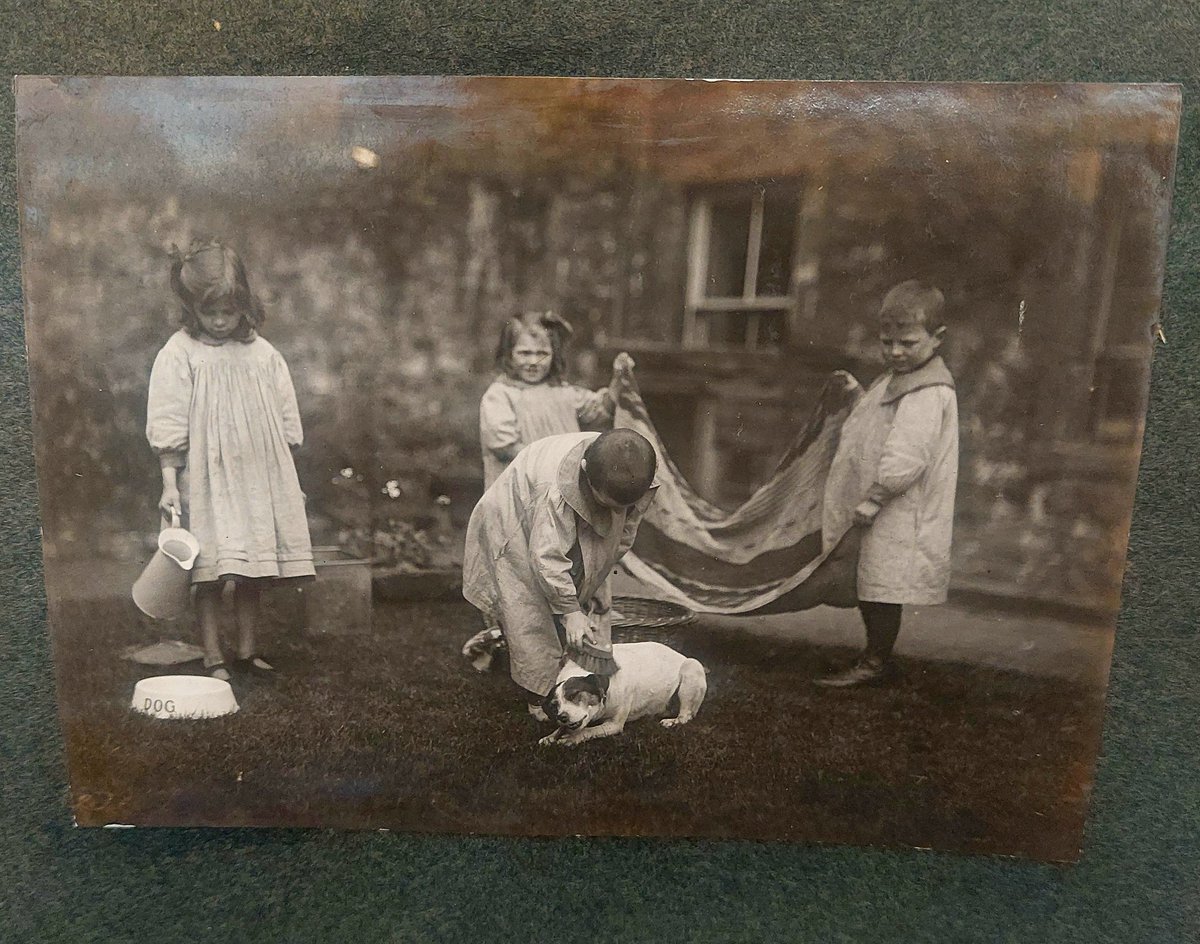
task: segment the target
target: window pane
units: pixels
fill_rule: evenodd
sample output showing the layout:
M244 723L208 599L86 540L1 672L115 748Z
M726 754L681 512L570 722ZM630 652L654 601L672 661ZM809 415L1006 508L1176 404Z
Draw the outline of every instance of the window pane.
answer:
M713 347L745 347L747 340L747 315L742 312L702 312L697 316L702 319L706 328L707 345Z
M706 296L711 297L741 297L743 290L749 232L750 212L750 200L748 196L744 198L723 199L712 203L709 251L707 265Z
M723 347L769 349L780 347L786 339L787 312L782 310L736 310L732 311L701 311L696 313L701 330L701 336L709 347Z
M788 293L789 287L798 208L794 197L767 191L764 202L763 227L757 279L757 296L783 296Z
M783 344L786 336L787 316L785 311L763 311L758 314L757 337L757 348L770 348L777 347Z

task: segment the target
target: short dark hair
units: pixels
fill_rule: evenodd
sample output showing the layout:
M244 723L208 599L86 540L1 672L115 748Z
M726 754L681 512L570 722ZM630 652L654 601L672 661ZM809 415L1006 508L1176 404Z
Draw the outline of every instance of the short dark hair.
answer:
M632 429L620 428L601 433L586 449L583 457L586 462L586 477L591 488L620 504L628 506L635 503L644 496L652 485L657 467L657 457L651 442Z
M945 299L943 293L937 288L912 278L897 285L885 295L880 308L880 322L890 321L900 324L920 324L931 334L945 326Z

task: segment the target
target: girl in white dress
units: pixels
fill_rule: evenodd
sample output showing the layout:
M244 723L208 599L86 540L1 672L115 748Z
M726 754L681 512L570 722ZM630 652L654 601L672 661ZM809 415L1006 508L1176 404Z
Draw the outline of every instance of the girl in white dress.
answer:
M234 666L261 675L275 670L257 649L260 594L266 582L283 578L312 577L315 573L304 500L292 456L304 437L288 367L277 350L257 333L264 312L250 290L243 263L234 251L218 242L205 242L174 258L170 282L182 305L182 328L168 340L155 359L149 386L147 439L160 460L163 486L158 506L165 518L179 517L201 545L192 576L208 673L226 681L231 675L221 650L218 615L224 583L234 581L233 600L238 636Z
M566 345L573 331L565 320L550 312L529 312L506 321L501 330L495 359L499 373L482 398L480 406L480 438L486 490L524 446L548 436L580 432L582 428L611 429L616 402L616 390L622 373L633 368L633 360L624 352L614 360L611 385L595 392L567 381Z
M551 312L527 312L507 320L501 328L496 355L497 377L485 392L480 405L480 439L486 491L525 446L550 436L611 428L616 405L617 391L623 375L634 368L634 360L624 351L615 357L610 385L595 392L568 382L566 348L573 329L564 319ZM487 671L502 638L498 625L490 625L463 644L463 655L480 671Z

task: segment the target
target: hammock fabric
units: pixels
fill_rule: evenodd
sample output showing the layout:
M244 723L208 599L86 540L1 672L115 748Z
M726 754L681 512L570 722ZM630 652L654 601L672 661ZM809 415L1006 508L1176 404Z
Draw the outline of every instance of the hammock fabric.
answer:
M658 454L660 488L640 527L635 545L621 562L630 574L664 598L699 612L738 614L801 611L821 604L848 608L857 604L855 589L858 552L858 529L851 529L828 554L822 552L822 510L825 482L836 450L840 428L861 388L845 375L832 378L825 386L810 417L785 454L771 478L737 509L728 512L703 499L692 489L667 454L632 378L628 378L620 393L614 425L637 430L653 444Z

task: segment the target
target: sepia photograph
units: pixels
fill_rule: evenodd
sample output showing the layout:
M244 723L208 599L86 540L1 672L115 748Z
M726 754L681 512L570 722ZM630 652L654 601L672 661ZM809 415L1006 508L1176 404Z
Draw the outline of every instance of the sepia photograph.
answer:
M1181 103L1176 85L838 82L460 77L20 77L16 81L18 182L27 340L50 634L76 825L313 827L535 837L628 836L854 844L1075 862L1083 844L1125 566L1160 305Z

